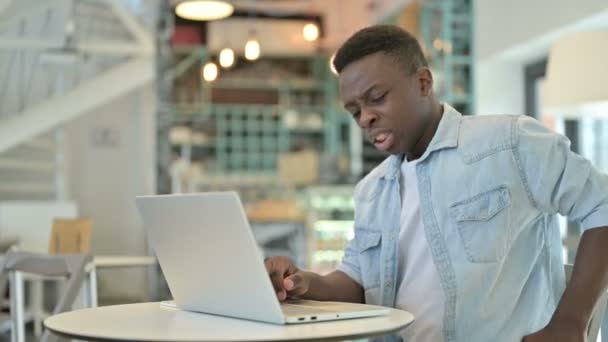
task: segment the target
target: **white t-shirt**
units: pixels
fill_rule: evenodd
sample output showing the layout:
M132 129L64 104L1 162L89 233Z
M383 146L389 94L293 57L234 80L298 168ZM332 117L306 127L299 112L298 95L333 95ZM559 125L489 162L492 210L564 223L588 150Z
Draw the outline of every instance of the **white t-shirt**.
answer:
M420 212L420 206L416 168L417 160L408 162L405 157L401 167L401 197L402 201L401 218L401 226L399 236L399 241L396 307L413 313L416 321L399 333L405 342L431 342L443 341L443 319L445 299L437 270L433 261L431 251L426 236Z

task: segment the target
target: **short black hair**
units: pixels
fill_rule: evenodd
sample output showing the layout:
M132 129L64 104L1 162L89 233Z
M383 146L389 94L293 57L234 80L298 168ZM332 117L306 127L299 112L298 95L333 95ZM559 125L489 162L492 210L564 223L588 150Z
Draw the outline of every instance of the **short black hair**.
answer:
M420 67L428 67L428 63L423 53L421 46L415 37L411 34L397 26L385 25L377 25L365 28L357 32L352 36L341 46L337 52L333 62L335 69L339 74L348 65L367 56L378 52L382 52L395 58L403 67L407 76L414 74Z

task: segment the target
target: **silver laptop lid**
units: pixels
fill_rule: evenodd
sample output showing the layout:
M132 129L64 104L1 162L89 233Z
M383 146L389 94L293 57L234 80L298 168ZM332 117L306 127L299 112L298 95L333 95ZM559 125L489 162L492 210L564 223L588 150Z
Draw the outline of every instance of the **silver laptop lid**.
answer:
M235 192L219 192L215 193L151 196L137 197L136 203L151 245L155 252L177 306L187 310L262 321L284 325L285 319L268 275L239 198Z

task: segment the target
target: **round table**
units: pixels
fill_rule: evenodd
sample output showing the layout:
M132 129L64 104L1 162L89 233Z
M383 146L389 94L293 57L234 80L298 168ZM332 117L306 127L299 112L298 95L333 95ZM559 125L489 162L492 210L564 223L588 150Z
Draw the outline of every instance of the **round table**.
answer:
M109 306L79 310L56 315L45 320L44 324L51 332L67 338L95 341L150 341L191 342L216 341L220 342L233 341L275 341L338 340L373 337L399 331L412 322L414 318L412 314L401 310L391 309L388 315L375 317L291 325L277 325L184 311L166 307L156 302Z

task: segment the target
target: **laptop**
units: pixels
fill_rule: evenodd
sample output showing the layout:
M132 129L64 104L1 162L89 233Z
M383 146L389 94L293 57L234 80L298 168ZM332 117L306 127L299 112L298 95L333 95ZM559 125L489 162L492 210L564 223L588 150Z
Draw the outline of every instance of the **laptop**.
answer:
M362 304L300 300L280 304L264 264L262 254L255 240L237 192L218 192L198 194L146 196L136 198L136 203L151 245L155 252L177 308L184 310L278 324L292 324L347 319L384 315L389 312L389 308Z

